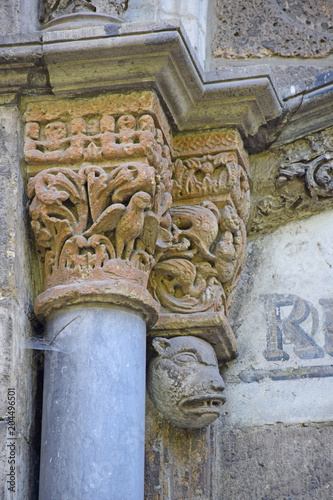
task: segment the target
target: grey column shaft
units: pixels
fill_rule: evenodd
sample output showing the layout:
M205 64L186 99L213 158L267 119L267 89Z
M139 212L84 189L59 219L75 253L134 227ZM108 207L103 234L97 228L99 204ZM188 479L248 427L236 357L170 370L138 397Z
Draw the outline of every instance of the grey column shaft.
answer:
M145 377L146 327L140 316L128 310L106 307L87 306L61 311L48 320L45 337L49 343L60 332L51 345L55 350L45 350L43 412L40 479L40 500L142 500L144 484Z

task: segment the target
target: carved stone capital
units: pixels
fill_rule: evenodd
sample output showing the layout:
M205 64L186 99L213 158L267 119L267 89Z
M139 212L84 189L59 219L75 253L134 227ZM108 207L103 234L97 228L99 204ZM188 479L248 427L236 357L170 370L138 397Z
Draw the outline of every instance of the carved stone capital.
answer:
M60 16L78 13L79 12L95 12L96 8L93 4L92 0L61 0L57 2L53 0L41 0L41 15L45 23L50 21Z
M172 243L171 220L168 210L171 206L170 182L172 166L167 125L155 95L150 92L116 95L88 100L50 102L27 106L24 151L28 171L31 175L28 184L28 195L31 200L30 212L43 274L44 291L38 297L35 304L36 315L42 319L55 308L60 308L65 304L76 304L80 302L109 302L134 308L143 314L148 324L156 323L159 306L146 289L150 273L157 260Z
M119 18L112 16L96 13L96 7L93 0L40 0L40 19L46 29L66 29L97 24L101 24L115 22L122 22Z
M53 309L82 302L107 302L131 307L143 314L148 325L157 324L149 331L150 336L170 337L182 335L194 335L211 343L220 361L232 359L236 354L237 344L227 316L245 262L246 250L246 236L245 225L249 210L248 159L236 130L215 130L201 133L181 134L171 139L168 125L155 93L146 91L106 95L90 99L56 100L28 104L25 113L25 160L29 176L28 193L31 200L30 213L43 275L44 289L35 302L36 314L43 320Z
M237 131L231 130L218 130L207 132L177 135L173 140L174 162L173 176L171 182L171 191L173 198L173 205L169 212L172 219L173 244L156 263L150 275L149 288L161 305L161 311L158 322L150 333L153 338L155 335L169 337L180 335L194 335L206 340L213 345L220 361L227 361L236 356L237 343L227 318L237 285L245 264L246 252L246 233L245 226L249 211L248 159Z

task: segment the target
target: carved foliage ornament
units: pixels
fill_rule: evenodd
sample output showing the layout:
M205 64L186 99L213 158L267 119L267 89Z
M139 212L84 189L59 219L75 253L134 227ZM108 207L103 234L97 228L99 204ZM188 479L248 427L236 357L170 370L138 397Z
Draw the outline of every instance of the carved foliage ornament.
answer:
M228 204L220 211L213 202L206 201L195 205L185 205L171 208L169 212L172 219L172 233L174 243L165 252L162 258L154 267L151 274L149 283L154 297L161 303L162 310L185 314L209 311L222 311L226 314L229 308L235 287L245 263L246 249L246 233L244 224L238 215L233 204Z
M280 176L277 181L278 187L284 185L290 179L299 177L304 179L311 196L315 198L320 197L326 198L333 196L333 146L332 129L327 130L307 138L311 148L310 152L302 158L289 158L280 166Z
M25 159L29 165L77 165L77 172L68 167L56 166L43 170L29 180L28 193L32 200L30 211L38 248L44 268L45 288L76 281L113 279L120 277L137 282L146 287L149 273L158 257L171 242L171 220L168 211L172 203L169 187L172 170L170 153L160 129L155 128L154 118L148 113L140 116L124 115L117 117L106 115L88 119L74 118L69 121L50 121L42 125L36 121L28 122L25 129ZM92 165L91 161L104 166Z
M157 355L151 363L149 390L153 400L164 416L176 426L198 428L208 424L219 416L224 386L219 373L213 348L202 339L212 343L220 360L228 360L235 356L236 342L227 317L237 283L245 264L246 246L245 224L248 216L249 192L246 155L242 149L239 135L234 131L219 131L200 134L183 134L175 139L172 163L167 124L153 94L145 92L131 95L115 95L71 102L56 100L51 104L28 104L25 131L25 158L30 179L28 183L31 219L44 276L44 292L37 297L35 306L36 314L43 318L55 307L62 307L63 303L98 300L130 305L145 314L149 325L156 321L159 305L161 312L155 328L148 333L154 337L174 337L155 339L153 344ZM177 390L172 389L176 380L182 382Z
M74 280L95 280L106 279L113 275L126 276L130 280L134 269L146 273L150 271L154 262L153 256L159 235L160 222L164 214L162 202L158 205L157 213L153 211L156 195L155 170L148 165L136 162L129 162L113 169L109 174L99 166L82 167L77 174L66 168L52 168L38 174L29 181L28 193L32 200L30 211L37 244L44 265L45 279L45 289ZM123 261L132 266L124 268ZM145 285L144 274L140 280ZM116 265L111 264L116 259ZM135 276L141 276L138 271Z
M232 300L235 287L239 279L245 263L246 249L246 236L245 223L248 217L249 203L249 188L245 157L239 143L240 137L235 131L218 132L178 136L174 142L174 151L179 157L175 160L171 188L174 205L169 212L172 220L173 245L166 250L159 263L155 265L150 278L150 287L155 298L161 303L163 313L169 311L180 314L212 312L222 311L226 316ZM209 149L214 152L224 148L225 152L209 155L201 155ZM190 153L196 156L188 157Z
M234 131L219 131L201 134L186 134L176 137L174 145L174 160L172 164L166 123L152 93L143 92L141 103L138 93L133 93L132 102L128 95L115 95L71 102L56 100L51 105L31 104L26 111L25 144L25 158L29 172L34 175L29 179L28 194L31 199L30 214L43 269L45 290L64 285L121 280L142 286L161 305L161 319L174 316L191 318L193 326L210 315L216 328L227 315L235 289L245 263L246 247L245 223L248 216L249 196L246 156L241 147L239 135ZM178 334L164 323L164 332L170 336ZM226 359L236 352L233 347ZM135 112L129 113L131 102Z

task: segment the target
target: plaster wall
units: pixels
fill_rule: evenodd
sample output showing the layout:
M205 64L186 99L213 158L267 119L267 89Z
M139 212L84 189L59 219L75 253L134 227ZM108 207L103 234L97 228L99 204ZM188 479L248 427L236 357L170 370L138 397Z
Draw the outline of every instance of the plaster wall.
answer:
M288 423L321 422L331 420L333 405L330 396L332 377L331 319L327 315L328 300L332 300L333 266L331 247L333 236L333 211L326 212L283 227L271 234L258 237L249 243L247 265L233 310L234 319L239 343L239 360L230 364L225 374L230 392L225 408L227 412L224 426L273 424L280 421Z
M217 449L217 499L256 499L313 498L332 499L333 482L330 470L333 460L330 443L333 435L332 418L332 379L331 318L328 313L332 299L333 264L331 251L333 211L326 212L280 228L273 233L260 236L249 243L247 264L231 314L234 319L233 326L238 335L239 358L224 368L223 375L226 382L227 401L224 407L224 414L219 421L215 444Z

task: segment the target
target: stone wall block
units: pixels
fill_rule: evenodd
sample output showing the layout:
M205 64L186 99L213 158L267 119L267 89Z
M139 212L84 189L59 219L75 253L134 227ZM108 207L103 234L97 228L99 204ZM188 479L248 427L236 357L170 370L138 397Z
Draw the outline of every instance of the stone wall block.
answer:
M323 500L331 500L333 491L333 485L331 473L333 458L331 443L333 430L333 426L286 426L282 424L272 426L254 427L245 429L241 428L225 431L220 427L217 437L218 443L217 458L218 462L217 483L217 499L236 500L241 498L245 500L264 500L292 498L301 500L310 500L317 498Z

